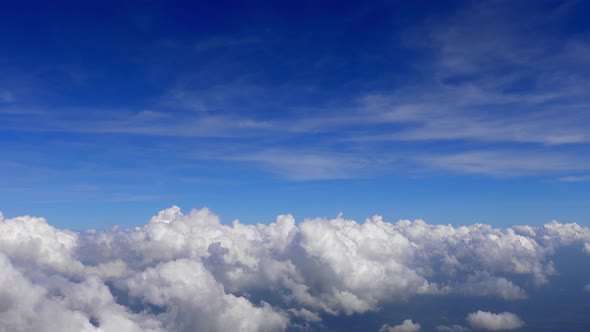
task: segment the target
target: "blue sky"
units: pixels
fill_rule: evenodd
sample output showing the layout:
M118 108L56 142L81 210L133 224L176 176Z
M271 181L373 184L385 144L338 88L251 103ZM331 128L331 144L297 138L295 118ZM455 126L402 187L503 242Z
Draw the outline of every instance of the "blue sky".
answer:
M0 210L7 216L29 214L46 216L55 226L77 229L141 225L157 211L175 204L186 208L208 206L226 222L238 217L244 223L273 222L277 214L292 213L299 221L305 217L335 217L339 212L358 221L378 213L390 220L422 218L431 223L469 224L480 222L502 227L515 224L540 225L553 219L589 226L590 202L590 24L587 20L588 1L407 2L399 1L360 3L275 2L157 3L51 3L3 4L0 16L0 130Z

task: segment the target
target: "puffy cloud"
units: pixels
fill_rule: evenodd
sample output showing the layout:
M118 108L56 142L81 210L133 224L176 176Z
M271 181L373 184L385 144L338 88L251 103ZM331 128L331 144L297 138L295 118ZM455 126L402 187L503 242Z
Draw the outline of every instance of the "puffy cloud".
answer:
M307 220L299 226L300 241L299 245L312 263L323 270L322 274L309 277L319 278L323 285L321 290L331 297L331 305L336 310L341 309L347 313L362 312L376 308L378 303L387 298L398 298L420 293L434 292L435 288L427 282L425 278L409 266L416 250L407 238L401 234L390 224L384 223L380 220L366 222L361 224L339 217L329 221L321 219Z
M91 275L83 281L79 283L62 283L57 289L61 295L61 301L70 309L85 313L86 316L93 321L93 325L99 327L98 331L127 331L131 332L150 331L155 332L164 330L160 321L143 313L134 314L127 308L117 303L108 286L103 283L99 276Z
M411 222L406 220L395 224L397 230L408 238L419 251L416 253L419 264L418 268L423 270L423 274L437 274L454 280L460 272L470 272L486 271L492 274L516 274L531 275L537 284L547 283L547 276L553 272L551 264L545 264L546 248L539 244L536 237L529 237L519 234L511 228L504 230L493 228L489 225L478 224L455 228L449 225L430 225L420 220ZM546 242L553 247L561 245L561 243L555 244L550 237ZM433 269L438 266L438 270Z
M208 253L206 245L203 252L193 253L198 247L188 247L185 233L174 234L159 226L170 224L174 230L183 226L180 222L172 223L175 209L180 215L177 207L162 212L141 230L122 231L116 228L108 232L87 231L82 235L53 228L43 218L22 217L0 221L0 251L3 274L2 285L12 285L0 297L5 316L2 327L13 331L71 331L185 331L204 326L208 329L249 331L268 330L285 330L289 321L288 315L263 302L256 307L247 299L225 293L223 288L199 260ZM203 229L212 224L220 226L218 220L206 210L200 210L193 219L198 221L198 227ZM118 303L112 291L122 295L125 303ZM183 239L184 247L176 248L175 240ZM188 256L194 259L172 259L176 256ZM63 325L54 321L56 316Z
M288 320L285 316L273 310L266 302L260 307L254 307L249 301L244 298L225 293L223 285L219 284L205 267L197 261L185 259L180 259L173 261L159 264L154 268L149 268L135 275L127 280L127 286L131 295L166 310L160 315L165 323L167 330L176 331L277 331L286 329Z
M500 229L481 224L466 226L432 225L420 220L391 223L376 216L361 223L338 216L333 219L307 219L297 225L292 215L281 215L271 224L245 225L236 220L230 225L222 224L217 216L207 209L197 209L185 214L175 206L160 212L142 227L101 231L91 230L79 233L54 228L43 219L28 216L6 219L0 214L0 264L2 268L2 285L15 285L0 292L0 315L5 315L8 329L18 331L51 329L55 330L100 331L285 330L292 326L318 328L326 322L325 315L359 314L380 309L386 303L404 301L420 295L445 296L494 297L503 301L524 300L535 285L548 283L555 269L550 257L562 246L579 245L585 248L590 241L590 230L578 225L553 222L541 227L522 226ZM504 316L478 312L470 315L469 322L473 326L485 321L502 321ZM420 325L409 320L397 326L383 328L395 331ZM440 331L462 331L460 326L440 326ZM58 326L54 316L68 325Z
M392 327L388 325L384 325L380 328L379 332L417 332L421 330L421 325L416 323L413 323L413 321L409 319L405 319L402 324L398 325Z
M590 229L586 228L574 223L562 224L556 221L551 222L546 224L540 229L541 233L540 240L545 243L548 249L555 249L561 246L569 245L575 242L590 242Z
M76 275L79 276L83 273L83 264L74 259L73 255L78 243L78 238L77 234L70 231L56 229L48 224L44 218L37 218L29 216L24 216L11 219L0 219L0 251L12 258L10 259L22 267L63 273L72 276Z
M3 285L0 295L0 330L5 331L111 331L124 331L133 332L148 331L152 332L161 331L159 322L151 318L130 313L125 307L116 304L108 288L97 278L91 278L79 283L71 282L59 277L49 277L41 284L35 283L13 266L5 255L0 254L0 268L3 272L0 276L0 285Z
M43 287L34 284L12 265L9 259L4 255L0 253L0 285L2 285L0 292L0 328L4 331L48 331L52 330L69 331L90 331L94 329L87 318L80 312L70 312L60 303L56 301L50 301L47 297L48 290Z
M496 314L489 312L481 311L481 310L474 313L470 313L467 317L467 320L471 327L479 329L498 331L501 330L510 330L517 329L524 326L524 322L516 315L512 313L506 312Z
M588 292L590 292L590 284L588 284L584 286L584 290Z

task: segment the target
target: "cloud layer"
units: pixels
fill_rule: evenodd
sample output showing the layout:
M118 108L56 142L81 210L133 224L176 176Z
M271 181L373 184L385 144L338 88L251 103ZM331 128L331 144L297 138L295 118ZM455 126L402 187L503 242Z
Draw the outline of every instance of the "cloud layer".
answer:
M43 219L27 216L5 219L0 214L0 266L3 272L0 278L0 320L4 331L192 331L197 330L234 331L271 331L317 329L324 326L324 318L373 312L387 303L403 301L418 296L492 298L507 302L522 301L530 295L522 283L540 287L549 284L551 276L556 273L551 257L560 247L575 245L587 250L590 239L590 229L574 224L548 223L542 227L516 226L504 230L481 224L468 226L432 225L420 220L390 223L377 216L360 223L339 216L334 219L307 219L297 225L291 215L282 215L272 224L244 225L235 220L231 226L222 224L217 216L207 209L196 209L185 215L175 206L160 212L142 227L78 233L54 228ZM474 328L500 329L515 328L523 324L517 316L505 313L499 315L479 311L469 315L467 321ZM407 319L400 326L382 326L387 331L419 331L420 323ZM457 330L462 327L441 325L439 330Z

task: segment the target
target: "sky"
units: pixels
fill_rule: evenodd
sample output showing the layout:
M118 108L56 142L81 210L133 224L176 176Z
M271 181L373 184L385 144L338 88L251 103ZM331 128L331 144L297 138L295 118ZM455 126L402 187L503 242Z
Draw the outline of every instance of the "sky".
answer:
M9 216L28 214L48 217L55 225L75 229L140 226L156 212L176 204L187 209L209 207L229 223L236 218L245 223L271 223L278 214L289 213L301 218L345 216L361 220L377 214L394 219L423 219L435 223L462 225L481 222L505 227L516 224L539 225L554 220L589 225L590 193L590 98L587 93L590 84L589 3L582 1L460 1L280 2L109 2L57 2L4 3L0 15L0 135L0 211Z
M94 1L25 1L0 4L0 331L20 332L363 331L388 332L544 331L587 332L590 325L590 65L590 1L391 1L332 1Z

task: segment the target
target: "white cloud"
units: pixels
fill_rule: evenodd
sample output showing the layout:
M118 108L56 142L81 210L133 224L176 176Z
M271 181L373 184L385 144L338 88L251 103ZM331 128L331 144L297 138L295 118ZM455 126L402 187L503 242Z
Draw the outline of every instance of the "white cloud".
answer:
M61 301L71 310L78 312L83 312L86 316L86 322L92 317L99 328L98 331L127 331L131 332L152 331L164 331L161 321L144 313L133 314L128 308L117 303L109 288L104 283L99 276L93 275L89 275L84 281L77 283L72 283L64 282L58 289L62 297Z
M470 330L466 327L459 325L454 325L450 326L444 325L438 325L436 328L437 331L446 332L465 332Z
M40 269L59 272L72 276L83 274L83 265L73 257L76 248L78 244L78 234L67 230L58 230L49 225L44 218L39 218L28 216L23 216L10 219L0 220L0 251L6 254L22 263L23 267L33 269Z
M0 264L4 272L1 284L13 286L0 293L0 307L6 309L10 331L42 330L40 326L62 330L50 317L58 317L75 330L95 331L97 324L102 331L191 331L196 329L229 330L285 330L290 325L303 321L311 327L318 327L325 322L324 315L360 314L381 309L383 304L406 300L418 295L495 297L504 300L523 300L533 285L547 284L555 269L550 259L559 247L590 243L590 230L575 224L562 224L554 221L541 227L522 226L500 229L481 224L457 227L449 225L431 225L421 220L390 223L376 216L361 223L338 216L333 219L307 219L297 225L292 215L282 215L272 224L245 225L235 221L230 225L222 224L217 216L207 209L197 209L185 214L175 206L160 212L142 227L78 233L54 228L43 219L28 216L6 219L0 214ZM471 326L486 320L505 322L489 313L470 315ZM419 325L410 321L401 325L407 328Z
M409 319L406 319L402 324L398 325L392 327L388 325L387 324L382 326L379 330L379 332L419 332L421 329L421 325L416 323L413 323L413 321Z
M467 320L471 327L479 329L498 331L503 330L512 330L517 329L524 326L524 322L516 315L512 313L506 312L496 314L489 312L481 311L477 311L476 313L471 313L467 316Z
M574 223L564 224L554 221L553 221L546 224L540 229L542 232L538 237L540 241L544 242L547 250L551 251L556 249L557 247L569 245L575 242L586 242L590 241L590 229L586 228Z
M0 292L0 329L4 331L73 331L97 332L108 331L120 331L133 332L148 331L153 332L162 331L160 324L155 318L129 313L125 307L116 304L108 288L98 278L90 278L79 283L71 282L57 276L36 277L34 281L18 270L7 257L0 253L0 268L3 272L0 276L0 284L3 288ZM100 326L100 330L91 324L90 319L95 319Z
M275 311L267 304L257 307L244 298L225 293L223 286L217 282L211 273L198 260L180 259L160 264L138 273L127 280L127 286L131 295L166 310L162 317L167 330L174 331L259 331L278 331L286 329L288 318L284 315Z

